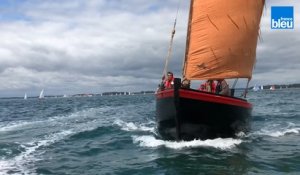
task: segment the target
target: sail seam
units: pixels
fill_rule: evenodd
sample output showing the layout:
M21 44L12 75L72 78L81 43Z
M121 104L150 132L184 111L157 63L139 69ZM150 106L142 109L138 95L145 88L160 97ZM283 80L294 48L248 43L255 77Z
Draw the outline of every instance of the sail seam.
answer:
M245 18L245 16L243 16L244 21L247 31L248 29L248 27L247 22Z
M227 16L230 20L236 27L238 30L239 28L239 27L235 21L229 16L231 15L227 15Z
M207 13L207 17L213 26L219 31L219 29L216 25L216 24L213 23L208 14Z

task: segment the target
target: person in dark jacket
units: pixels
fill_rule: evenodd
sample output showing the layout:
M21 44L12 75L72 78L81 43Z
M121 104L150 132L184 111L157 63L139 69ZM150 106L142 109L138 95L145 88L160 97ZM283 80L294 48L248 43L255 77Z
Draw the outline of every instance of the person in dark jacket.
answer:
M230 96L230 89L228 83L224 80L226 79L219 79L218 81L217 79L216 93L218 94Z

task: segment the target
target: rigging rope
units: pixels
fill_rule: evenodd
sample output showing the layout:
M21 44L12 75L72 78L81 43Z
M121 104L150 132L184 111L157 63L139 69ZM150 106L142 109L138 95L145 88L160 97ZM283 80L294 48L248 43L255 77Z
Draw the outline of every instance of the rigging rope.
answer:
M165 64L163 72L163 76L165 76L166 78L168 67L169 61L171 57L172 50L173 40L175 34L175 30L177 21L178 14L181 2L181 0L179 0L178 3L177 11L176 16L174 22L173 28L170 41L169 46L168 52L165 62Z

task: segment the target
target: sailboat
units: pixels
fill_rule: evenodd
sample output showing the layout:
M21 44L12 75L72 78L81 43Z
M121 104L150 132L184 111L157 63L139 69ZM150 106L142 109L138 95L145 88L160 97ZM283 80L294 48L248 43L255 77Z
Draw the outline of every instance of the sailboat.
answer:
M250 124L252 108L252 104L246 100L246 94L256 59L256 50L259 31L259 27L265 0L228 0L224 1L212 0L191 0L190 5L188 25L187 33L185 58L183 60L182 78L174 78L174 83L173 88L165 89L160 87L156 93L156 114L157 128L160 135L163 139L170 140L185 140L234 137L241 132L248 132L250 129ZM223 79L232 80L236 79L244 78L248 80L246 89L243 97L234 97L234 92L229 96L192 89L190 86L193 80L218 80ZM163 77L167 76L167 65L168 61L166 61ZM175 24L174 26L171 42L175 31Z
M27 98L27 94L25 92L24 99L25 101Z
M44 97L44 89L42 89L41 93L40 91L39 99L43 99Z
M258 91L260 88L255 84L254 88L253 86L253 91Z

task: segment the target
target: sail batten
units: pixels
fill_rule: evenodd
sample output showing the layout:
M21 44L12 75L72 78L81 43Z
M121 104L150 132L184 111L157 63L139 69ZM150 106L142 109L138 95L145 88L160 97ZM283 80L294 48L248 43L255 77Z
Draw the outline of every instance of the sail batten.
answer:
M264 0L228 0L224 1L218 0L192 0L191 3L190 15L187 39L186 56L183 69L183 77L190 80L227 78L251 78L253 68L256 58L256 52L257 40L259 33L259 26L263 8L264 6Z

